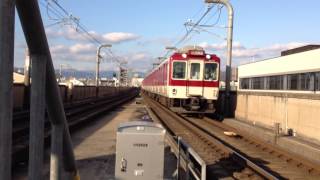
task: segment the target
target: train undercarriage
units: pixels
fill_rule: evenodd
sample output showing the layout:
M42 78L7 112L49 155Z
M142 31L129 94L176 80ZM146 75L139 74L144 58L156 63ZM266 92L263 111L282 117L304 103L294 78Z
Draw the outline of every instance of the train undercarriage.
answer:
M157 101L158 102L172 110L174 112L181 114L198 114L200 117L205 115L206 114L210 114L215 112L216 110L214 104L215 100L210 100L204 99L200 96L192 96L187 99L173 98L164 97L164 96L146 91L143 91L142 93Z

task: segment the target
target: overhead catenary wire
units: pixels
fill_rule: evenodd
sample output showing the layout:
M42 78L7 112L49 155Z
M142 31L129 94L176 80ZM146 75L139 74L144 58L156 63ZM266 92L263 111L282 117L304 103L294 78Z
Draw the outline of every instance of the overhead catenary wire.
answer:
M88 30L80 21L80 19L74 16L70 13L61 5L59 3L57 0L45 0L47 4L45 5L42 1L41 3L47 10L48 13L49 11L55 15L59 19L55 19L48 15L48 17L52 20L61 20L50 25L48 26L50 27L55 25L64 23L66 24L71 21L76 27L75 26L75 31L77 32L86 39L90 42L96 45L102 45L103 43L97 38L92 35ZM118 63L120 64L124 64L124 61L119 59L118 57L114 55L113 51L109 48L108 51L103 51L109 56Z
M212 27L216 26L219 22L221 18L221 16L222 8L225 6L221 5L218 5L217 7L217 11L210 16L207 20L207 21L204 22L203 25L198 25L201 26L205 25L204 26ZM218 16L216 20L213 24L209 25L207 25L208 22L217 15L218 13Z
M193 24L190 29L185 29L188 31L175 43L174 43L173 47L177 47L186 40L195 29L200 23L215 6L216 5L212 5L212 6L207 7L206 11L204 13L196 22L196 23ZM167 50L164 56L162 57L167 57L168 55L172 50ZM187 23L183 24L186 25L186 24Z
M162 59L166 59L166 58L168 55L172 50L170 50L164 49L160 54L162 55L158 56ZM202 11L203 11L205 7L203 5L201 8L200 7L198 11L196 11L196 13L192 16L191 16L192 18L190 19L193 19L197 17L201 12ZM185 25L183 29L180 29L182 30L178 33L176 33L180 36L178 37L183 37L185 34L186 33L182 34L180 33L185 32L189 30L185 28L187 27ZM158 58L158 60L157 63L159 60Z
M195 22L197 23L192 23L192 21L184 23L185 28L186 26L186 30L187 32L172 46L178 48L179 45L183 43L187 42L196 34L191 34L194 32L198 32L203 31L216 37L220 39L225 40L226 38L218 34L205 29L206 28L213 28L211 27L217 28L221 28L225 29L227 27L217 26L221 18L221 12L223 8L223 6L221 5L213 5L206 8L208 9L204 12L204 14ZM207 15L214 7L217 7L216 11L202 24L200 24L205 18ZM211 19L215 17L216 15L217 17L216 21L212 24L207 24ZM171 50L167 50L164 56L161 57L167 57L172 50L170 49ZM191 26L190 27L188 30L187 26Z
M58 21L59 19L60 18L64 18L63 17L63 16L60 12L55 10L55 9L51 7L50 3L44 4L44 3L40 1L41 5L44 7L46 7L47 17L48 15L49 19L53 20L57 20ZM52 13L57 16L60 17L59 18L53 18L50 14L51 13ZM50 13L49 12L50 10Z
M203 28L201 27L203 26L198 26L197 29L198 29L205 32L218 38L225 41L226 39L227 41L227 38L220 35L216 33L210 31Z
M174 46L177 46L185 40L194 29L198 24L199 26L199 24L211 10L214 6L209 6L211 7L208 7L206 11L194 25L189 29L186 33L179 41L174 44Z
M226 38L216 33L210 31L204 28L209 28L216 27L216 26L219 22L221 18L221 14L222 8L225 6L221 5L218 5L217 8L217 10L202 24L195 25L194 23L190 22L185 23L186 26L192 26L196 27L194 29L196 30L203 31L216 37L223 40L226 40ZM213 24L207 24L213 17L217 16L217 18ZM225 30L225 27L218 27L220 28L224 28Z

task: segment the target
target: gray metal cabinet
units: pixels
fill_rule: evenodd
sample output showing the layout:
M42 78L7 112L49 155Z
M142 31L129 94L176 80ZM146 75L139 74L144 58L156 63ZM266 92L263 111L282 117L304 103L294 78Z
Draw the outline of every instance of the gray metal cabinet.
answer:
M116 153L116 162L115 173L116 179L127 180L156 180L163 179L164 155L164 146L165 130L161 125L150 122L134 121L120 124L118 128L117 134Z

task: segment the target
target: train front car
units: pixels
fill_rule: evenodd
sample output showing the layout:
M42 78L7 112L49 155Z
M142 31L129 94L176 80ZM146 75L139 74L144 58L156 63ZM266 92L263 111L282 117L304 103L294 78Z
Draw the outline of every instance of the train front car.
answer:
M198 47L192 46L188 46L181 49L172 55L169 60L169 71L168 94L168 100L167 104L173 111L181 113L196 113L198 114L211 113L215 112L214 103L218 99L219 91L219 69L220 59L214 55L206 54L202 47Z
M179 50L151 71L145 78L142 83L142 90L144 94L152 98L176 112L189 114L194 113L201 115L208 113L215 113L214 103L218 99L219 91L219 71L220 59L214 55L206 54L204 50L200 47L188 46Z

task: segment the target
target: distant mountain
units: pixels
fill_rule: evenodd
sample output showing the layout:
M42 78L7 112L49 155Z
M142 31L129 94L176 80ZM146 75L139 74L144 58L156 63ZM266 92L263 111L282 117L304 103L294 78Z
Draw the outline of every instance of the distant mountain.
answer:
M68 70L64 69L62 72L62 76L65 77L70 77L81 78L85 78L94 79L95 77L95 72L93 71L84 71L72 70ZM113 77L113 73L116 73L112 71L101 71L100 73L100 77L107 78L111 78ZM59 70L56 70L56 75L58 76L59 74Z
M62 74L62 76L67 77L84 78L94 79L95 77L95 71L84 71L69 69L63 69ZM112 78L114 73L118 75L118 72L112 71L100 71L100 76L103 78ZM17 72L22 73L24 72L24 68L16 67L15 66L14 71ZM144 77L145 75L144 73L140 72L135 72L132 74L138 74L139 77ZM57 78L59 75L59 70L56 69L55 71ZM129 74L130 77L133 75Z
M89 78L91 79L95 78L96 74L95 76L96 72L94 71L86 71L68 70L63 70L62 72L62 76L67 77L85 78ZM100 76L103 78L112 78L115 73L117 76L119 72L111 71L100 71ZM145 74L141 72L134 72L130 74L130 71L129 73L129 77L132 77L134 73L135 74L138 74L139 77L144 77ZM59 73L60 72L56 70L56 74L58 75Z

